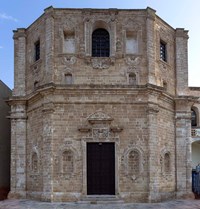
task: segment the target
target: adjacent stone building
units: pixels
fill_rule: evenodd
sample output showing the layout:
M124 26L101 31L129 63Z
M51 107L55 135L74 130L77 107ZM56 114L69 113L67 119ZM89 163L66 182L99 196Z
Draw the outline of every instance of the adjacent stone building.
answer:
M10 131L11 133L10 125L10 121L7 117L9 116L10 112L10 108L8 104L7 105L6 100L8 100L11 95L11 91L8 86L6 86L0 79L0 200L5 199L10 189Z
M187 51L188 31L181 28L174 29L154 13L156 11L150 8L144 9L57 9L50 7L44 10L44 14L26 29L20 28L14 31L15 59L15 81L13 95L10 99L12 132L11 175L11 188L10 197L31 198L46 201L77 201L96 198L114 198L128 202L155 202L170 198L191 197L192 141L198 141L198 123L193 131L193 139L191 135L191 110L198 111L199 88L188 88L188 58ZM197 120L198 114L192 120Z

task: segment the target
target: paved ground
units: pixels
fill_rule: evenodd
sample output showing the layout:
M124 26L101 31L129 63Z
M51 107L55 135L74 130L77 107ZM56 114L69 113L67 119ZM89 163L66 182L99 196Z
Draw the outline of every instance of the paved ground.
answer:
M146 203L123 204L116 203L112 204L95 204L75 203L51 203L35 201L25 200L6 200L4 201L0 201L0 209L200 209L200 200L179 200L169 201L161 203L154 203L150 204Z

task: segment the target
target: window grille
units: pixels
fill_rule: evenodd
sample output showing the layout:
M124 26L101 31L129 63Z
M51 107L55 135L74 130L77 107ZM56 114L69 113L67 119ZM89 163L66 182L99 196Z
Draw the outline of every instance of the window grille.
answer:
M165 43L161 41L160 44L160 59L166 62L167 60L167 54L166 47L166 43Z
M109 57L110 53L110 39L108 31L104 29L97 29L93 32L92 37L92 57Z
M197 126L197 114L196 113L192 108L191 112L192 110L191 117L191 125L193 126Z
M40 41L37 41L35 44L35 61L39 60L40 58Z

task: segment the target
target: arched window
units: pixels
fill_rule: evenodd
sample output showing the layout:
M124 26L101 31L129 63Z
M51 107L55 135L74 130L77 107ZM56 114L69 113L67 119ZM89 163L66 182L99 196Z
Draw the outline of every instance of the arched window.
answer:
M36 152L35 151L32 155L32 171L37 172L38 170L38 157Z
M65 174L70 175L73 171L74 164L73 161L73 152L70 150L66 150L68 151L64 151L62 157L62 164L63 162L62 167L63 173L67 173Z
M104 29L100 28L93 31L92 36L92 57L109 57L110 53L110 39L108 31Z
M131 151L130 151L128 156L128 160L129 174L132 175L138 175L140 171L140 156L138 151L134 150L133 150Z
M35 81L34 84L34 89L35 89L39 86L39 82L37 81Z
M168 85L166 81L163 81L163 86L164 90L167 90Z
M196 110L195 112L192 108L191 110L192 111L191 116L191 125L193 126L197 126L197 117Z
M165 173L170 173L170 154L169 153L165 153L164 158L164 169Z
M71 73L67 73L66 75L65 73L65 84L69 84L68 85L72 84L72 74Z
M136 77L135 73L130 73L129 76L129 84L132 85L136 85Z

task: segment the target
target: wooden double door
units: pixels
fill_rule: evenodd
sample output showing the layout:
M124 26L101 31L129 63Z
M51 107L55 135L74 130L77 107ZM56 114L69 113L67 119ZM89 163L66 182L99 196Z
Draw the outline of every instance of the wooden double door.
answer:
M113 143L87 143L87 194L90 195L114 195L115 193L115 144Z

